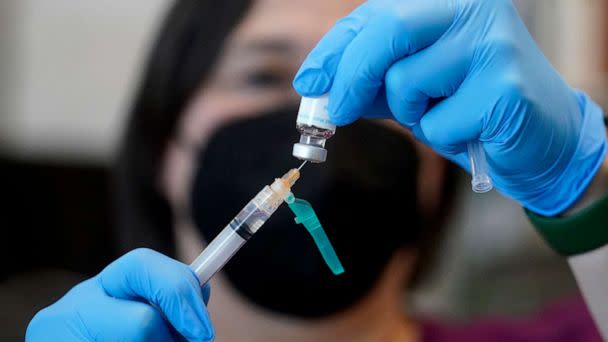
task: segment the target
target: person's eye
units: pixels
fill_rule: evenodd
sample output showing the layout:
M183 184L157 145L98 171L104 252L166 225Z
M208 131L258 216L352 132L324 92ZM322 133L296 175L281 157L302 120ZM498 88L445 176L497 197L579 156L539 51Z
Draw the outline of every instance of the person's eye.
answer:
M286 81L286 77L281 73L274 70L257 70L247 74L244 79L244 85L250 87L274 87L283 86Z

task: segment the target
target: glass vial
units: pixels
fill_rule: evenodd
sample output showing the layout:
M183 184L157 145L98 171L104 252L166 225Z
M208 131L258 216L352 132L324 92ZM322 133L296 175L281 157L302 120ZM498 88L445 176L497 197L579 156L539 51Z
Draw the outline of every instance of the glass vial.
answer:
M327 154L325 147L326 140L333 136L336 130L336 126L330 122L327 106L329 96L326 94L319 97L302 97L296 122L296 129L301 133L300 141L293 146L293 156L301 160L306 160L310 162L317 163L325 162Z

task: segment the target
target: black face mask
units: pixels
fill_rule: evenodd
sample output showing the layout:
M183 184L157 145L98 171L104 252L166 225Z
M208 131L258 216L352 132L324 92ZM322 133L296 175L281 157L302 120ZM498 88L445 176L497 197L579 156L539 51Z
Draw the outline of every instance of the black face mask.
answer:
M397 248L415 245L421 236L416 202L417 161L413 144L404 135L372 122L361 121L347 127L339 128L336 135L327 142L328 158L324 164L309 164L302 171L302 176L292 190L296 197L309 201L315 210L345 269L345 274L334 276L325 264L312 239L301 225L295 224L293 214L284 204L249 241L224 268L224 273L235 288L248 299L262 307L294 316L311 318L329 315L349 307L364 296L372 288ZM297 108L288 109L229 124L218 130L201 154L193 188L192 199L193 219L206 240L210 242L233 217L258 191L288 170L299 165L299 161L291 156L292 144L300 139L294 125Z

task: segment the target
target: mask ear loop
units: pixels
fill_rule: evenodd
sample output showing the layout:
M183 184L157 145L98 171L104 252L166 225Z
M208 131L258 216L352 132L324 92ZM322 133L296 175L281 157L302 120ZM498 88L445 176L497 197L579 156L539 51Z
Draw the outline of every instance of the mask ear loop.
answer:
M344 273L344 269L331 243L310 203L304 200L295 198L291 192L284 200L295 215L295 222L304 226L312 237L325 262L335 276Z

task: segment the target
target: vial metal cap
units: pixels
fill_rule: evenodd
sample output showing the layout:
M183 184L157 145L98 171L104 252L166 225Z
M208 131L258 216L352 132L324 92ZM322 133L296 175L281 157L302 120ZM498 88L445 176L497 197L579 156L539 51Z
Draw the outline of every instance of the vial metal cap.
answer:
M293 146L292 155L297 158L301 160L306 160L315 163L320 163L325 162L327 154L327 149L317 146L310 145L299 143L295 143Z

